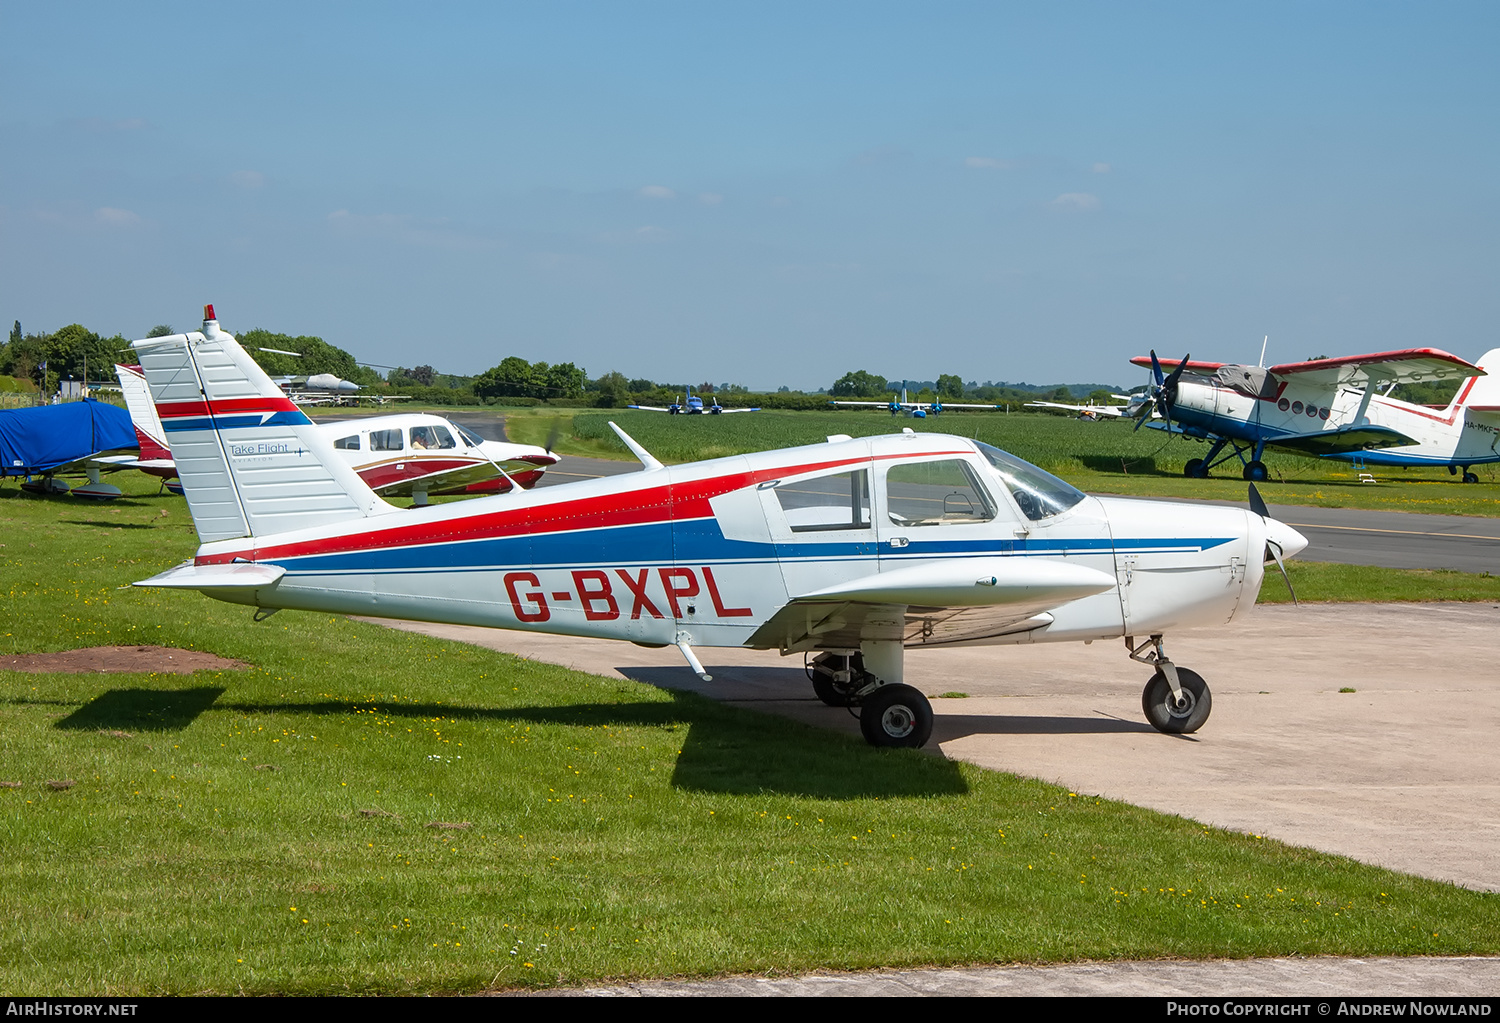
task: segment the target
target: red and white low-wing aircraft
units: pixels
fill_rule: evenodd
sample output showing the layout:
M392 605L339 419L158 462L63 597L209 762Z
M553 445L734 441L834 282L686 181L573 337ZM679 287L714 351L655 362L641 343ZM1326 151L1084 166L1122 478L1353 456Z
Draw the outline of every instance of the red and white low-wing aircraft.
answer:
M430 495L504 493L516 485L528 489L536 484L548 467L558 462L558 456L538 446L485 440L449 419L427 414L411 413L320 424L316 428L326 433L338 454L377 493L386 497L414 497L420 505ZM166 429L152 403L145 376L139 366L115 366L141 447L140 459L119 463L170 480L179 476Z
M1260 367L1183 359L1166 375L1155 354L1130 360L1153 370L1145 401L1132 404L1133 414L1161 413L1162 420L1144 424L1212 441L1206 457L1186 462L1185 474L1205 478L1213 467L1237 456L1246 480L1265 480L1267 472L1261 459L1267 446L1364 465L1448 467L1453 474L1462 469L1465 483L1479 481L1470 466L1500 461L1500 378L1486 372L1500 367L1500 349L1490 350L1473 365L1445 351L1422 348ZM1393 399L1387 395L1396 384L1446 380L1464 380L1447 408L1433 408Z
M1162 637L1175 628L1225 623L1254 604L1268 559L1294 555L1307 543L1295 530L1269 517L1252 488L1253 509L1094 498L998 449L966 439L910 431L666 467L620 431L645 471L425 508L396 509L374 493L215 320L207 319L201 332L134 342L169 435L201 545L194 559L136 585L188 589L267 611L290 608L611 638L680 649L692 669L707 679L695 646L771 649L811 655L813 689L828 704L859 706L863 733L876 746L920 746L929 738L933 715L926 697L903 681L905 647L1125 639L1130 656L1155 668L1142 699L1148 720L1163 732L1193 732L1207 718L1212 700L1203 678L1167 659Z

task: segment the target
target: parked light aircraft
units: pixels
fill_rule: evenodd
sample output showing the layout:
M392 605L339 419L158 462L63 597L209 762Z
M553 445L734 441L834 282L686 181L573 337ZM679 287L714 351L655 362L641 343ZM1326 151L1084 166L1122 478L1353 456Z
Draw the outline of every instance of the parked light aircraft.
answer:
M318 424L316 428L326 434L338 454L378 495L412 497L421 505L429 495L493 493L534 486L558 457L542 447L485 440L452 421L433 415L415 413ZM179 476L167 432L152 403L145 376L139 366L115 366L141 448L140 459L119 463L170 480Z
M1134 414L1143 418L1149 410L1161 413L1161 422L1137 422L1212 442L1204 458L1187 461L1184 474L1202 479L1214 467L1238 456L1245 480L1265 480L1267 473L1261 458L1267 446L1364 465L1405 466L1446 466L1454 475L1462 468L1464 482L1478 482L1471 465L1500 461L1500 379L1485 372L1500 367L1500 349L1490 350L1474 365L1444 351L1423 348L1285 364L1268 367L1183 360L1166 376L1155 353L1130 361L1151 368L1152 382ZM1464 380L1445 409L1417 405L1388 397L1396 384L1445 380Z
M22 489L38 494L64 494L70 492L79 497L104 499L122 496L118 487L101 482L100 471L111 471L133 461L136 444L127 414L118 407L90 399L76 402L0 411L0 477L23 477ZM57 476L85 473L89 481L72 487Z
M706 407L701 396L693 395L690 386L687 390L685 403L675 402L667 407L632 405L626 406L631 409L666 412L670 414L709 414L716 415L741 412L753 412L762 410L758 408L725 408L719 405L716 398L711 398L712 404Z
M1044 401L1027 402L1024 407L1073 412L1079 418L1094 421L1117 418L1131 418L1140 413L1140 405L1148 399L1143 395L1110 395L1124 404L1102 405L1092 401L1081 405Z
M666 467L617 427L645 471L425 508L396 509L374 493L216 321L206 319L200 332L134 342L158 410L171 435L200 545L195 558L136 585L194 590L267 613L289 608L621 639L652 647L677 646L694 672L711 681L693 648L711 646L804 652L815 694L831 705L859 706L862 732L876 746L921 746L931 734L932 712L926 697L903 681L905 647L1124 639L1129 656L1154 668L1142 698L1148 721L1164 732L1193 732L1208 718L1212 698L1202 676L1169 661L1163 636L1178 628L1225 623L1254 604L1268 559L1297 554L1307 541L1268 514L1252 487L1252 509L1095 498L1001 450L968 439L911 432L856 440L838 435L821 444Z
M887 402L843 400L831 400L828 404L837 406L844 405L849 406L882 407L888 409L892 416L903 414L915 418L926 418L929 414L937 415L948 409L965 409L998 410L1003 406L995 404L974 404L946 403L939 399L929 402L909 401L904 381L899 397L894 396Z

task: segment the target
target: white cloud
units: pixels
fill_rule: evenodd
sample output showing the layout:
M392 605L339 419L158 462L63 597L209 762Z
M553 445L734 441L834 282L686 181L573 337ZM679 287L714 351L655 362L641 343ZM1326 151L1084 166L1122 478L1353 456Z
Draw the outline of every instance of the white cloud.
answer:
M266 179L263 173L251 170L241 170L230 175L231 182L238 187L246 189L257 189L263 186Z
M964 162L968 168L980 169L1007 170L1016 168L1016 161L984 157L970 156Z
M1052 200L1050 205L1061 208L1078 211L1091 211L1099 209L1101 205L1100 199L1095 195L1087 193L1063 193Z
M1112 169L1110 164L1106 162L1096 162L1092 167L1092 172L1099 174L1106 174L1110 173Z
M114 227L126 227L133 226L141 222L140 216L129 210L107 207L101 207L95 211L94 216L98 222Z
M675 198L676 194L673 190L664 186L656 185L648 185L639 189L637 194L642 198L666 200Z
M722 204L724 200L724 195L715 193L703 193L698 196L698 202L704 205L711 206L716 206Z

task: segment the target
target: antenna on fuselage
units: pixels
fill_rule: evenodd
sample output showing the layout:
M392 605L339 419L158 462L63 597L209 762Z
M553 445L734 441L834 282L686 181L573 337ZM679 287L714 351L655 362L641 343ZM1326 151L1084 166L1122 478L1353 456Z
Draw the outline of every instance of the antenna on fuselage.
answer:
M1263 341L1263 345L1258 366L1258 368L1264 368L1264 363L1265 355L1268 343L1268 335L1266 335Z
M608 424L616 434L627 447L641 462L645 471L653 471L663 469L664 465L616 424L612 421Z

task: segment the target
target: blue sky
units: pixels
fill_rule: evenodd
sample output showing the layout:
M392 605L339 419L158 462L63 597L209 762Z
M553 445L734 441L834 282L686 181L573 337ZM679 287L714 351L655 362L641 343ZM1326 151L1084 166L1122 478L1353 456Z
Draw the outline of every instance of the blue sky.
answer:
M1498 341L1500 6L1493 3L600 3L381 5L1 4L0 318L37 331L71 322L137 337L159 322L190 328L210 300L227 327L318 334L369 361L477 373L509 355L655 378L817 388L853 368L909 378L1138 382L1127 358L1147 350L1253 362L1267 333L1270 361L1430 345L1473 359Z

